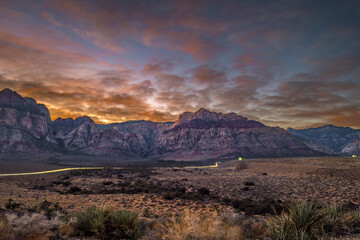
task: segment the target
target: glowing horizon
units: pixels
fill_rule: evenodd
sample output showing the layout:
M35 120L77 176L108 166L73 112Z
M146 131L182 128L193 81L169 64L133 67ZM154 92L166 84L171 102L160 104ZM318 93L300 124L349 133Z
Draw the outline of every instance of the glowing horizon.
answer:
M87 115L97 123L123 122L130 120L149 120L158 122L175 121L179 114L188 111L193 112L201 108L224 113L233 112L271 126L299 128L316 127L328 124L360 128L360 37L358 33L360 23L359 2L355 1L338 2L318 1L314 2L294 1L289 2L231 1L224 3L216 1L160 1L154 2L88 1L3 1L0 5L0 89L9 88L26 97L31 97L48 107L52 119L60 118L74 118Z

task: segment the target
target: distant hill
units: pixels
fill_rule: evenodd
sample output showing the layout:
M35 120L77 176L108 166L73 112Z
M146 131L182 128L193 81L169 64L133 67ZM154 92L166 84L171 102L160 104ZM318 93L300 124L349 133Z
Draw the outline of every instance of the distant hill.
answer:
M289 127L288 132L301 138L297 138L302 141L309 146L311 143L323 147L325 152L334 154L345 155L360 154L359 149L360 134L360 130L349 128L351 127L340 127L332 125L326 125L316 128L311 128L307 129L297 130L290 128Z

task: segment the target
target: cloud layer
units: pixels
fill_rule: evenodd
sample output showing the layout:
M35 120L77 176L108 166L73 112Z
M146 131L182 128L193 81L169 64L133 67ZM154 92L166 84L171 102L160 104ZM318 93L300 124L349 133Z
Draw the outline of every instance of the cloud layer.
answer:
M193 111L202 107L224 112L234 112L274 126L302 128L330 124L360 128L360 36L358 31L360 27L359 1L249 1L191 1L124 1L77 1L71 0L45 1L1 1L0 6L0 88L11 88L23 95L35 98L49 108L52 118L88 115L99 123L103 123L142 119L157 121L173 121L183 111Z

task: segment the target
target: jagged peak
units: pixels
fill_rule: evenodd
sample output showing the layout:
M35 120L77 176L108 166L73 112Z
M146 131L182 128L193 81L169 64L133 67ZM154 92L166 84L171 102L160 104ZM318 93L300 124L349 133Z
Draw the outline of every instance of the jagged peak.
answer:
M178 120L173 124L173 129L177 129L182 126L184 127L186 126L192 128L207 128L212 126L217 127L241 128L254 127L260 127L265 126L261 123L256 121L250 120L233 112L224 114L220 112L215 112L204 108L201 108L195 112L185 112L179 116ZM205 122L206 126L199 123L195 123L194 121L201 121Z
M5 92L9 93L16 93L16 92L8 88L6 88L1 91L0 92L1 92L7 93Z
M210 113L211 111L207 109L203 108L198 109L195 113L195 114L200 113Z
M6 88L1 91L0 92L0 97L14 97L20 99L25 99L15 91L12 90L8 88Z

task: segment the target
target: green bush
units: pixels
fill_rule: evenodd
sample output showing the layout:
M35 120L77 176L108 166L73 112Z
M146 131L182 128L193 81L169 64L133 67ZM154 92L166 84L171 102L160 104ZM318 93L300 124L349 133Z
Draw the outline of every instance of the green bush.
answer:
M9 201L5 204L6 209L13 210L20 207L21 204L16 202L12 199L11 198L7 200Z
M110 210L106 208L102 207L90 206L92 207L87 208L85 212L80 212L76 214L76 220L73 224L74 229L81 233L85 235L90 236L94 235L100 237L104 231L105 229L105 224L108 219L110 214Z
M325 213L324 217L321 221L322 229L325 233L338 234L342 229L343 210L342 207L335 205L336 206L331 206L327 207L324 209Z
M269 237L273 240L286 240L290 239L299 240L308 240L315 239L321 228L321 221L325 215L324 211L316 205L312 203L292 203L294 204L289 204L286 211L283 211L281 215L272 218L268 220L267 224L268 232Z
M360 231L360 214L359 210L351 210L345 214L345 219L344 223L346 230L352 233L359 233Z
M80 193L82 190L82 189L76 186L73 186L69 188L67 192L68 193L72 194L76 193Z
M138 239L143 235L144 231L145 225L144 221L140 220L139 221L138 214L133 212L127 211L119 211L112 214L111 213L110 220L110 227L108 230L112 236L113 236L117 239L129 239L134 240Z
M312 203L297 203L293 204L290 204L288 208L288 213L289 217L297 230L303 230L307 232L311 233L314 227L325 215L321 208L319 206Z
M72 225L73 227L79 235L82 234L86 236L94 236L103 239L124 239L137 240L144 234L145 222L139 219L138 214L128 211L123 211L111 212L111 209L107 208L93 206L88 208L85 212L81 212L76 214L76 219Z

